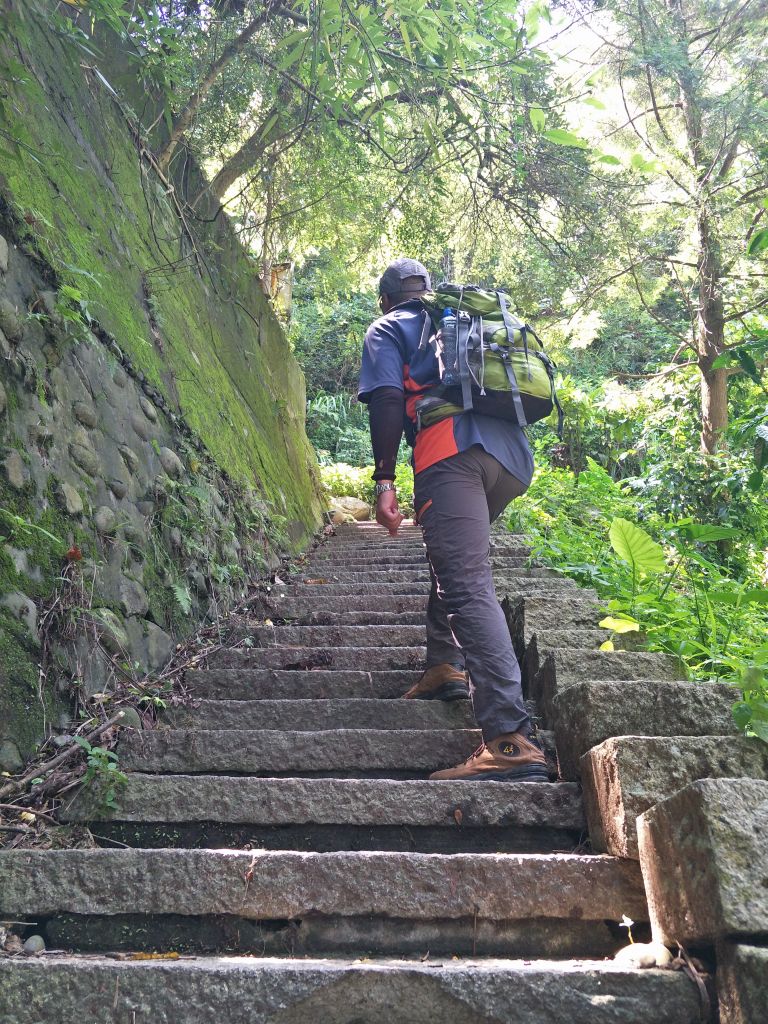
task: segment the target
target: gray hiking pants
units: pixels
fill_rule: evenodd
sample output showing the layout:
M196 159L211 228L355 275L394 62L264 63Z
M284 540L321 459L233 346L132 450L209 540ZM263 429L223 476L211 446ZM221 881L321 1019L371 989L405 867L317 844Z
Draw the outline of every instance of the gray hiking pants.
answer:
M427 668L444 662L467 668L474 714L486 742L502 734L530 729L530 721L523 703L519 665L513 649L505 617L495 593L490 562L490 526L512 499L522 494L527 488L479 445L437 463L415 476L414 504L424 536L433 581L427 611Z

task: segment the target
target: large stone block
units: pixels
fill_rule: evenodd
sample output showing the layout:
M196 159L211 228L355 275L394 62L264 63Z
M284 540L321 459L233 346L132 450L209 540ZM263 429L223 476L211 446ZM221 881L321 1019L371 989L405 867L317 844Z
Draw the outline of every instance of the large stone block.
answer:
M61 955L51 959L7 958L0 961L3 1018L18 1024L108 1024L147 1020L157 1024L209 1024L214 1020L255 1024L291 1024L321 1021L330 1024L434 1024L435 1020L459 1024L619 1024L697 1024L700 1019L696 988L682 972L626 970L605 962L562 963L503 960L456 960L432 958L423 963L417 960L281 959L266 957L205 957L137 962Z
M720 1024L760 1024L768 1020L768 948L743 944L722 943L717 949L717 987L720 1016Z
M682 671L677 658L660 653L628 651L603 652L598 650L598 643L587 649L577 643L554 649L541 649L533 663L529 657L528 684L525 695L536 702L544 723L549 727L555 718L554 701L558 694L579 683L597 680L609 680L619 685L624 681L651 680L677 680L681 678ZM620 729L619 734L630 731Z
M590 836L593 850L623 857L638 858L636 818L661 800L692 782L703 778L768 778L768 745L755 738L727 736L672 737L622 736L609 739L589 751L581 760L581 775Z
M725 939L764 935L768 930L768 782L748 779L705 779L694 782L637 818L640 861L645 884L654 937L667 944L702 945Z
M357 852L311 853L255 850L122 849L114 850L0 850L0 917L62 913L94 915L137 914L179 914L185 916L229 914L252 919L290 919L316 915L345 917L367 915L415 920L446 920L472 916L492 921L548 918L562 920L618 921L624 913L639 921L648 919L640 874L634 862L605 857L563 854L441 854Z
M649 679L637 681L586 680L575 683L558 693L553 700L553 724L561 771L564 778L570 780L578 778L580 758L591 748L614 736L631 735L660 736L670 735L687 736L736 734L738 730L731 715L731 706L736 698L734 690L728 684L658 680Z

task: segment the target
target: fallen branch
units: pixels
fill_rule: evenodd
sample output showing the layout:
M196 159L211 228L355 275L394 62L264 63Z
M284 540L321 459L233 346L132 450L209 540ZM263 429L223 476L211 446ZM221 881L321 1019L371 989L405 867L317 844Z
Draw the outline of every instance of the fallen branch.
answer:
M58 767L76 753L82 750L80 745L74 742L60 754L46 762L36 766L19 779L13 780L0 788L0 800L12 794L23 791L32 780ZM90 743L101 736L104 732L118 724L126 713L121 710L106 722L85 736L85 740Z
M20 805L0 803L0 810L6 810L26 813L31 814L53 825L59 825L59 823L51 816L44 812Z

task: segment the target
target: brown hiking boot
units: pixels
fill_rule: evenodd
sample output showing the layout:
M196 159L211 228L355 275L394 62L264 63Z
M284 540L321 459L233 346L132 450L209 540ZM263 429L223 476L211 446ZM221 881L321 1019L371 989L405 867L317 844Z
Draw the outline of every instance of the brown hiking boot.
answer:
M402 696L406 699L415 699L451 701L469 698L469 694L466 673L459 670L450 664L445 663L428 668L417 682Z
M547 782L549 778L545 756L537 740L520 732L502 735L483 745L466 761L456 767L436 772L429 776L429 780L459 780Z

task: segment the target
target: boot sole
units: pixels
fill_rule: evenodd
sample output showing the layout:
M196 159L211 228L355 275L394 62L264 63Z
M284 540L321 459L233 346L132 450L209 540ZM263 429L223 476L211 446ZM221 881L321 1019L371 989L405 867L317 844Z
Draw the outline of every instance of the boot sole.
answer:
M449 682L444 684L436 690L426 693L416 695L411 699L428 700L439 700L445 702L450 702L469 699L469 692L466 684Z
M503 781L507 782L511 781L537 783L550 783L550 774L544 766L523 766L505 771L500 771L474 774L461 777L455 777L448 780L433 780L437 781L467 781L472 782Z

